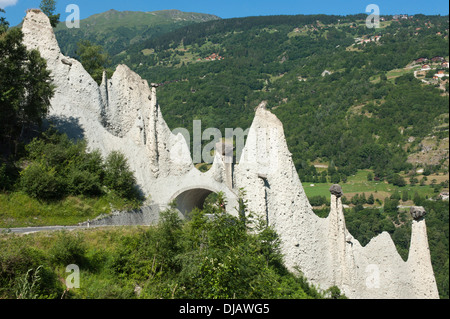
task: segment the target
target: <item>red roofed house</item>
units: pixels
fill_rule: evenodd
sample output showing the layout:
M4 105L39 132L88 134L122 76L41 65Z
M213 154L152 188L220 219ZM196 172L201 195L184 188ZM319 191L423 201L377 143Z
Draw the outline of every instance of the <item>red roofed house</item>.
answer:
M440 56L435 56L437 57L433 57L432 60L431 58L432 62L437 62L444 61L444 58Z

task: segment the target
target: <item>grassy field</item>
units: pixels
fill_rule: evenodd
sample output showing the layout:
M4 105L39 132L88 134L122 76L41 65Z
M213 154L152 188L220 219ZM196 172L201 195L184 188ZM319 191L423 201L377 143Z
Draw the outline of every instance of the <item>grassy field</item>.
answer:
M339 183L342 187L345 197L350 200L355 195L364 193L367 197L373 194L374 198L383 202L385 198L390 196L392 193L397 192L401 193L405 190L407 190L410 198L412 198L416 192L423 197L432 197L437 195L429 184L435 178L438 182L444 179L448 179L448 175L428 176L428 184L423 186L416 185L412 186L408 184L404 187L398 187L383 181L368 181L367 176L370 171L368 170L362 170L353 176L349 176L347 183ZM332 184L330 183L319 183L315 184L307 183L303 183L304 190L308 197L317 196L324 196L328 198L330 195L329 189Z
M51 232L43 232L25 235L0 234L0 256L14 265L15 279L0 288L0 299L7 298L14 298L13 292L20 278L24 276L20 268L23 264L28 269L36 270L37 265L42 265L44 275L38 284L44 286L47 291L38 298L53 299L67 298L84 299L95 299L99 298L108 299L120 299L137 298L133 293L134 287L134 278L125 278L117 276L110 268L110 264L125 238L137 238L149 229L148 227L106 227L106 228L67 232L63 231ZM67 263L76 263L80 268L80 289L66 289L66 279L68 275L66 269ZM69 256L69 260L64 265L54 261L55 253L61 256ZM17 260L21 261L13 264Z
M421 66L417 66L413 68L407 68L391 70L392 71L387 72L386 76L389 81L394 82L395 82L395 79L406 74L411 73L415 73L413 72L421 69Z
M66 226L73 225L93 219L102 214L109 214L113 209L122 210L133 208L131 204L121 199L108 195L96 198L80 197L70 196L60 201L48 202L37 200L21 192L15 192L10 194L0 193L0 228L26 227L43 226Z

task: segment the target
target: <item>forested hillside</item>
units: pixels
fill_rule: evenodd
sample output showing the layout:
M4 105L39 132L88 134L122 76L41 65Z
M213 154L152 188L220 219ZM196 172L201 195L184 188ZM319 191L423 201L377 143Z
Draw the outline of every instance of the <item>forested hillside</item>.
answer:
M357 169L373 168L377 178L386 178L395 173L411 170L413 166L407 161L409 154L421 150L421 142L426 136L437 135L440 139L448 137L448 76L425 83L413 75L423 64L413 62L419 58L442 58L430 66L437 71L441 67L442 60L448 60L448 17L417 15L406 20L394 21L388 16L379 29L368 29L365 25L365 16L285 16L259 17L219 20L187 26L133 45L123 54L114 57L115 62L125 63L149 81L163 84L158 94L165 118L171 128L181 127L192 128L192 119L202 119L202 127L235 128L248 128L253 118L253 110L261 100L268 100L268 105L283 122L289 146L300 176L308 181L316 181L319 177L311 168L311 163L318 161L336 164L339 175L334 178L338 180L355 173ZM444 156L434 166L447 169L448 161Z
M60 45L67 55L76 56L77 42L81 40L87 40L103 46L111 56L118 54L128 49L131 44L143 41L153 36L171 31L186 25L218 19L221 19L216 16L207 14L183 12L178 10L166 10L150 12L141 12L127 11L121 12L114 10L110 10L106 12L94 15L86 19L80 21L80 28L67 28L65 22L60 22L55 30Z
M201 119L203 128L248 128L254 116L254 108L263 100L268 100L268 106L283 122L288 145L300 177L311 201L319 215L326 217L329 211L326 196L311 196L322 188L326 195L330 183L341 183L346 191L346 216L348 229L364 245L383 230L390 233L402 258L407 259L410 239L411 218L407 212L408 205L424 205L428 212L428 231L433 264L441 297L448 299L448 201L427 201L428 197L439 198L439 192L448 190L448 136L449 111L448 58L448 17L419 15L397 20L390 16L384 17L380 29L368 29L365 24L365 15L348 16L300 15L240 18L212 21L188 26L150 38L132 45L119 55L110 51L113 63L125 63L150 82L160 83L158 97L165 119L171 128L184 127L192 130L193 119ZM358 186L346 185L347 180L355 180L362 170L368 172L366 182L358 181ZM435 77L439 71L445 76Z

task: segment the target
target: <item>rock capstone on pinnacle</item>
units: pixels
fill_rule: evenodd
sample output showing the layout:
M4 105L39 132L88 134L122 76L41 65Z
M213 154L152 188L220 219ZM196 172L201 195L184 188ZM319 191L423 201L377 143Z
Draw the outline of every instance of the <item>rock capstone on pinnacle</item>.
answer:
M219 141L221 142L216 143L215 148L217 152L223 156L232 156L233 154L234 147L232 143L223 141Z
M411 216L416 220L423 218L426 214L426 211L424 207L420 206L412 206L410 209Z
M329 190L331 194L336 196L338 198L342 197L343 193L342 188L340 185L336 184L335 184L331 186Z

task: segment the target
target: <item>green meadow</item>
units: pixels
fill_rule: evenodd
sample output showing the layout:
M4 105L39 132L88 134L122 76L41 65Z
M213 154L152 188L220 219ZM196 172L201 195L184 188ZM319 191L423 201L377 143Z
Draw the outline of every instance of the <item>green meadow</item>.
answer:
M354 176L349 176L347 182L340 182L345 197L350 200L355 194L365 194L367 198L372 193L375 199L379 199L382 203L384 199L396 192L401 193L406 190L408 191L408 196L411 200L416 192L422 197L434 197L436 194L430 184L434 177L432 176L427 177L429 183L423 186L416 185L412 186L409 184L403 187L399 187L389 184L385 181L368 181L367 176L371 170L360 170ZM330 183L303 183L303 187L308 198L316 196L324 196L329 198L330 194L329 189L332 184Z

